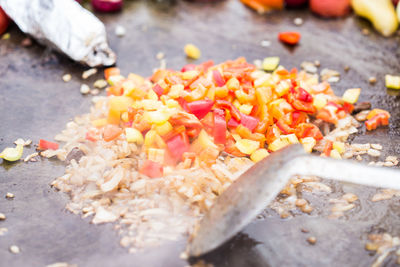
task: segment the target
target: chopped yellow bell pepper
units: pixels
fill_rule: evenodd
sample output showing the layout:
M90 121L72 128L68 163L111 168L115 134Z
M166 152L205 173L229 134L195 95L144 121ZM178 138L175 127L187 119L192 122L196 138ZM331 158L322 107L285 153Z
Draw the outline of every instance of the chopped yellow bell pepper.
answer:
M186 80L190 80L193 79L199 75L199 72L195 70L191 70L193 71L186 71L182 73L182 79Z
M345 152L345 144L342 142L340 142L336 141L338 142L333 142L333 149L337 151L341 154Z
M245 154L250 155L257 150L260 146L260 142L248 139L239 139L235 144L236 148L238 148L240 152L244 153Z
M23 152L23 146L22 144L18 144L15 148L5 148L0 154L0 158L2 158L8 161L15 161L19 160L22 156Z
M184 51L187 56L188 57L194 59L199 59L201 55L201 52L199 48L192 44L188 44L184 46Z
M219 98L226 98L224 97L228 96L229 91L227 87L228 86L224 86L220 87L215 87L215 96Z
M305 151L309 153L311 153L313 149L313 148L316 144L316 140L312 137L308 137L300 139L300 143L302 144Z
M278 66L280 61L280 58L278 57L267 57L263 59L262 66L263 70L267 71L271 71L271 72L275 70Z
M250 114L253 108L253 106L254 105L244 104L240 106L239 109L240 112L245 114L248 115Z
M268 145L268 149L274 152L275 151L276 151L283 148L287 146L291 144L285 139L277 138L277 139L272 142L272 143Z
M154 111L148 111L144 113L144 119L148 122L152 124L162 124L168 121L168 120L170 116L167 111L163 110L158 110Z
M201 151L210 147L212 149L218 149L217 145L213 142L213 140L207 133L204 129L200 131L199 135L195 141L191 144L191 146L190 150L193 152L199 153Z
M147 157L149 160L163 164L164 163L165 149L163 149L149 148L147 151Z
M114 76L110 76L107 80L108 84L112 86L117 85L123 82L126 79L123 76L119 75L112 75Z
M143 136L141 132L134 128L126 128L125 130L126 138L128 143L136 143L140 145L143 144L144 140Z
M342 97L343 101L347 102L351 104L355 104L357 102L361 92L361 89L359 88L354 88L350 89L347 89L344 93Z
M390 89L394 89L396 90L400 89L400 76L385 75L385 83L386 87Z
M269 152L264 148L260 148L255 151L250 155L250 159L254 162L258 162L260 161L269 155Z
M336 159L341 159L341 155L340 154L336 149L332 149L330 153L330 157Z
M240 88L240 84L238 80L236 79L238 78L232 77L234 78L230 78L227 82L226 85L229 90L231 90L235 91L239 89Z
M147 98L151 100L158 100L158 95L153 91L155 90L150 89L147 94Z
M328 101L327 100L325 95L323 94L317 94L316 96L315 94L313 101L313 105L319 110L325 107L326 106Z
M290 89L291 85L290 81L286 80L282 80L275 88L275 92L280 96L282 96L288 93Z
M166 121L167 122L157 125L154 126L155 131L161 136L163 136L167 134L173 130L173 128L170 122Z
M299 141L296 135L294 134L290 134L286 135L281 135L280 138L285 140L291 144L295 144L299 143Z

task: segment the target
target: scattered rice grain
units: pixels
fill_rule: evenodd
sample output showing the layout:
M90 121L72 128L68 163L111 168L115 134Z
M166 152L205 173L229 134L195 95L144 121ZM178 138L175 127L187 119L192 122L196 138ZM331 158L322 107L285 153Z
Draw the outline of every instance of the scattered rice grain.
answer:
M116 25L115 32L116 36L121 37L125 36L126 32L126 30L123 26L119 25L117 27Z
M35 157L39 155L39 154L40 153L37 152L33 153L25 157L24 162L26 162L30 161Z
M271 41L267 40L262 40L261 42L261 46L264 47L269 47L271 45Z
M96 88L101 89L107 86L108 84L106 80L103 79L99 79L95 81L93 85Z
M346 193L346 194L342 196L342 199L346 200L347 202L351 203L357 200L358 200L358 199L357 195L356 195L352 193Z
M394 165L394 163L389 161L385 162L384 162L383 166L388 167L393 167Z
M98 95L100 93L99 89L92 89L90 92L91 95Z
M4 227L3 227L1 228L0 229L0 236L4 236L8 231L8 229Z
M373 148L369 149L367 153L369 153L367 154L373 157L379 157L381 154L381 152L375 149L371 149Z
M378 150L382 150L383 149L382 145L378 144L371 144L371 148Z
M13 199L15 196L13 193L9 192L7 192L5 197L8 199Z
M371 110L364 110L360 112L355 115L355 119L358 121L363 121L367 120L367 117L370 111Z
M92 68L90 69L89 69L83 72L82 74L82 78L85 79L86 79L93 75L97 73L97 69L96 68Z
M301 26L304 22L302 18L298 17L293 20L294 25L299 26Z
M1 213L0 214L0 221L3 220L7 219L6 218L5 214Z
M375 84L377 81L376 77L369 77L369 80L368 80L370 84Z
M307 237L307 242L312 245L315 245L317 241L316 237L312 236L308 238Z
M14 245L13 245L9 247L10 252L14 254L19 254L20 252L20 248L18 246Z
M158 52L156 55L156 59L159 60L163 59L165 56L166 55L162 52Z
M395 156L387 156L385 160L385 161L389 161L395 163L397 161L397 157Z
M90 87L88 85L84 84L82 84L80 88L81 95L82 94L88 94L90 91Z

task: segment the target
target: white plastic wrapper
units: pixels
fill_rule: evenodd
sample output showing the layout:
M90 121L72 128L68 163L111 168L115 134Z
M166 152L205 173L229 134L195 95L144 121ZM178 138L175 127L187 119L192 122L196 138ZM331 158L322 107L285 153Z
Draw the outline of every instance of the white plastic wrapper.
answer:
M113 65L116 60L116 55L109 47L107 43L106 32L103 23L87 10L82 7L74 0L0 0L0 5L4 10L14 21L22 31L30 35L43 44L50 46L64 53L74 60L93 67L102 65L106 66Z

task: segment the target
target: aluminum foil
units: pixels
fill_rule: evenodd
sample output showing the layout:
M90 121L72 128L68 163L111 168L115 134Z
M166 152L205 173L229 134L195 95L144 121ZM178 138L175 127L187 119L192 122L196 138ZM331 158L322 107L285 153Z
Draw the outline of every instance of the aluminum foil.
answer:
M116 55L109 47L107 43L106 32L103 23L87 10L74 0L0 0L0 5L4 10L14 21L22 31L32 36L41 43L52 47L64 53L74 60L90 66L106 66L113 65L116 60Z

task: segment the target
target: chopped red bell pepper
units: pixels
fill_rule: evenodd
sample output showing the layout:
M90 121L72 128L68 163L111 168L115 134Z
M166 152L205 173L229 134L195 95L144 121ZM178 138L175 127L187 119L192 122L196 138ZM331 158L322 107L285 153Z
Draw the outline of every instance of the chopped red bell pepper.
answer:
M333 142L329 140L326 140L326 143L324 147L323 154L324 155L328 157L329 157L333 147Z
M145 160L142 166L139 171L140 173L145 175L149 177L150 178L158 178L163 176L163 167L160 163L149 160Z
M365 122L366 128L370 131L375 129L380 126L385 126L389 124L389 117L388 113L379 113L373 117Z
M267 129L266 138L266 142L269 144L276 140L280 135L280 131L279 129L275 124Z
M299 90L299 94L298 99L300 100L308 103L313 101L313 98L311 94L309 93L304 89L300 87L298 88Z
M244 126L251 130L252 131L256 128L259 122L259 119L245 114L241 113L241 118L240 123Z
M188 103L183 97L179 97L177 100L180 105L186 112L190 112L188 105Z
M224 110L220 109L214 109L214 131L213 129L214 142L217 144L225 144L226 142L226 138L227 124L225 118L225 114Z
M326 104L329 105L334 106L335 107L339 110L343 109L343 107L337 103L333 102L334 101L330 101Z
M86 133L85 139L90 141L95 142L99 140L99 130L96 128L90 128Z
M166 142L170 155L177 161L181 161L182 160L182 156L184 153L189 151L189 141L187 135L183 132L182 134L176 135L168 140Z
M293 128L299 124L302 123L306 122L307 118L307 115L303 112L298 111L294 111L293 113L292 111L292 122L290 126L291 127Z
M307 137L313 137L316 141L323 139L323 136L321 132L317 126L313 124L309 123L301 123L296 127L295 132L296 136L300 139Z
M231 135L230 135L226 142L224 151L229 154L234 155L232 156L243 157L247 155L243 153L236 147L235 142L236 144L236 142Z
M215 106L218 108L225 109L229 110L232 117L239 121L241 120L241 114L237 108L230 102L226 100L216 100L215 102Z
M46 150L50 149L53 150L57 150L59 148L59 144L54 142L49 141L41 139L39 141L39 147L37 147L41 150Z
M221 87L225 85L225 81L222 76L220 72L217 70L213 70L213 77L215 82L218 87Z
M109 67L111 68L106 68L104 71L104 76L106 80L110 79L108 78L115 75L120 75L120 69L115 67Z
M343 107L344 110L349 114L351 114L352 113L354 109L354 105L350 103L346 102L344 102Z
M122 134L123 130L118 126L110 124L109 124L104 127L103 135L103 139L107 142L111 141L117 138Z
M282 32L278 34L278 39L282 42L289 45L294 45L298 44L301 38L301 34L298 32Z
M230 118L230 119L227 124L229 128L230 127L235 128L240 124L235 118Z
M293 88L295 87L291 88L290 92L287 97L288 102L293 106L293 108L299 111L302 111L307 113L312 114L316 112L316 108L314 106L312 102L313 99L311 95L301 87Z
M186 64L183 68L182 66L181 72L185 72L194 70L196 69L196 65L194 64Z
M198 68L201 68L199 69L205 72L211 67L214 65L214 61L210 60L206 61L198 65Z
M154 92L159 96L160 96L164 93L164 89L158 84L155 84L152 89L153 89Z
M280 130L281 130L283 134L288 135L286 134L290 134L294 132L294 129L290 127L287 123L285 123L283 119L279 119L276 123L276 127L277 125Z
M197 100L199 101L195 101L188 103L187 104L188 110L193 114L199 119L201 119L205 117L206 115L211 109L214 104L214 101L210 100Z
M317 115L317 118L330 123L336 124L338 121L337 115L336 114L332 114L328 109L324 108L320 110Z
M123 86L117 85L113 86L111 86L107 88L107 96L113 95L117 96L121 96L122 95L124 91L122 87Z

